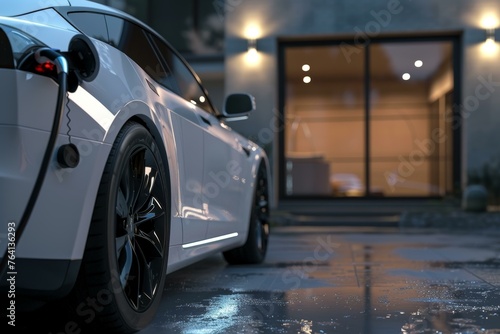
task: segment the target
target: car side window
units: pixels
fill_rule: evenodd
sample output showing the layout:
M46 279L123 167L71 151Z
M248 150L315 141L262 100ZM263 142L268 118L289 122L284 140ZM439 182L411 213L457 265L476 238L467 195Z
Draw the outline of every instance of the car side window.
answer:
M87 12L73 12L68 14L68 16L74 25L84 33L91 37L98 39L111 45L117 48L126 54L140 66L156 81L164 85L170 81L165 79L170 75L161 64L150 44L143 30L135 24L130 23L123 19L103 14ZM167 88L172 88L167 85Z
M105 15L105 20L109 38L107 43L123 52L128 56L158 83L173 91L177 91L177 87L175 87L175 82L171 73L162 65L146 35L142 28L135 24L114 16L109 15Z
M73 24L81 31L87 35L91 37L102 41L108 43L108 33L105 19L103 14L86 12L72 12L67 14Z
M215 115L216 113L211 104L206 94L193 74L184 63L161 39L156 36L152 36L153 39L170 70L173 74L179 87L181 96L186 100L200 107L210 113Z

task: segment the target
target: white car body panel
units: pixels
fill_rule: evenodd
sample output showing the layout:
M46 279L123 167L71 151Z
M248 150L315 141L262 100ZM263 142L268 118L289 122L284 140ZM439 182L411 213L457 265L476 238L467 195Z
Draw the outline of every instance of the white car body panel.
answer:
M0 11L0 16L16 16L25 13L29 13L44 8L44 6L50 7L51 6L67 6L71 3L67 0L49 0L47 1L22 1L16 2L15 6L11 6L7 5L1 6Z
M260 162L269 165L264 151L223 124L214 116L207 113L153 81L146 72L117 49L96 39L92 39L100 58L100 71L96 80L90 83L83 82L76 92L69 94L70 122L64 117L58 136L56 147L68 142L68 132L81 154L80 165L74 169L62 169L52 160L33 213L16 247L16 256L20 259L82 260L96 196L104 167L112 146L121 128L132 118L142 120L163 147L168 161L171 190L171 206L170 247L167 271L171 272L213 253L241 246L246 240L257 171ZM10 157L0 163L0 222L19 221L34 183L51 129L58 86L49 78L14 70L0 69L0 77L7 78L9 84L0 81L0 97L10 112L18 109L18 113L0 113L0 155ZM30 2L17 4L14 8L0 9L0 23L17 28L35 37L52 48L66 50L70 40L78 31L68 23L53 9L45 9L38 17L57 15L50 24L46 22L34 23L37 13L23 15L24 19L3 17L38 10L39 6ZM86 1L70 1L72 5L85 6L115 12L106 7ZM6 249L5 234L0 239L0 250L3 257ZM15 95L19 91L33 92L29 99ZM51 1L49 5L68 5L68 1Z

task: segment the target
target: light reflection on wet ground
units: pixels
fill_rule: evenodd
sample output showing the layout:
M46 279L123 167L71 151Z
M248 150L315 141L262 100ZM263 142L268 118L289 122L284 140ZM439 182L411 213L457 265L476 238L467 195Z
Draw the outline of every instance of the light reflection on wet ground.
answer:
M500 235L434 234L400 233L396 230L379 231L340 231L336 228L293 228L274 230L268 256L265 264L254 266L227 266L219 255L168 276L161 306L154 323L140 334L165 333L365 333L369 334L384 333L467 333L500 334Z

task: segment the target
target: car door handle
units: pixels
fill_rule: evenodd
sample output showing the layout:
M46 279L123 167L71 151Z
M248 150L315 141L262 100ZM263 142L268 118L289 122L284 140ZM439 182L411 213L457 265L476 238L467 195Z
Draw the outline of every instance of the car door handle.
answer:
M202 121L208 125L210 126L212 125L209 119L206 118L202 116L200 116Z
M145 79L149 87L155 94L159 96L158 92L156 88L149 80Z
M251 150L249 148L242 146L242 150L245 152L247 157L249 157L251 152Z

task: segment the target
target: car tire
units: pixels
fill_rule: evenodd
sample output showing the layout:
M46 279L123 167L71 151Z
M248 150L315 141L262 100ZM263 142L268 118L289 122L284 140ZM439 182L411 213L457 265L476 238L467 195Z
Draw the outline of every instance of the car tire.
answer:
M160 302L165 280L168 255L170 214L170 195L168 171L162 160L160 152L153 138L145 128L137 123L127 123L120 132L113 146L104 171L97 196L84 256L77 283L74 290L76 315L84 327L88 327L99 332L131 333L142 329L153 319Z
M269 222L269 197L267 173L264 164L261 164L258 170L252 204L248 236L246 242L243 246L227 251L223 252L224 259L230 264L257 264L263 262L266 256L270 229Z

